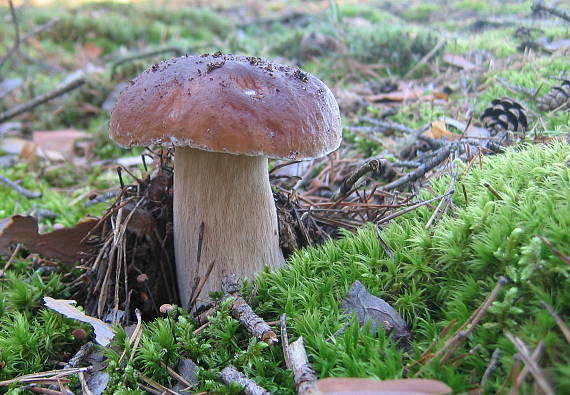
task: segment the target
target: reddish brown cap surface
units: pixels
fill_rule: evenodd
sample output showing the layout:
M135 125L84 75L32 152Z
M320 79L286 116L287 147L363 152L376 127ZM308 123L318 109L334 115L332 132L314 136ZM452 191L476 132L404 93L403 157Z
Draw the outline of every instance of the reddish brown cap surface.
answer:
M276 158L305 159L320 157L338 148L341 140L341 120L337 102L325 84L315 77L300 70L252 57L217 54L212 55L186 56L172 59L152 67L134 79L120 95L113 111L110 124L110 135L113 140L123 147L156 144L175 146L188 146L205 150L255 156L260 155Z

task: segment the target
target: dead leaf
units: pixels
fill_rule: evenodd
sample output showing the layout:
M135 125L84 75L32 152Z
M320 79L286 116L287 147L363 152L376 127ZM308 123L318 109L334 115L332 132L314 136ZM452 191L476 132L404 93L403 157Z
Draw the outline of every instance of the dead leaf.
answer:
M63 159L72 159L75 155L75 145L78 139L82 139L91 138L90 134L86 132L72 129L66 129L68 130L45 131L37 131L33 132L32 142L37 145L39 151L41 151L49 159L60 157Z
M451 388L444 383L436 380L420 379L380 380L357 378L326 378L317 381L317 389L316 394L343 395L357 394L376 395L424 395L447 394L452 392Z
M81 51L81 52L84 56L90 60L94 60L98 58L103 52L103 48L91 42L87 42L83 47Z
M363 325L367 322L371 321L371 330L376 331L379 325L392 335L391 336L403 345L407 345L410 337L410 333L405 322L396 310L383 300L369 293L361 282L357 280L353 284L349 290L347 296L343 301L341 306L344 311L348 313L355 313L358 318L361 325Z
M74 263L80 260L80 253L86 249L85 245L81 244L81 241L93 227L97 223L97 219L87 218L79 222L74 226L70 228L59 229L45 234L38 234L38 223L36 217L15 215L14 216L0 220L0 255L5 256L10 256L10 246L20 243L24 245L26 249L33 253L37 253L43 257L49 259L54 259L66 263Z
M46 307L55 311L69 318L90 324L93 328L95 333L95 340L102 346L106 347L114 336L114 332L112 327L99 319L94 317L88 316L76 308L73 304L77 304L75 300L70 300L56 299L49 297L44 297L43 299Z
M425 136L437 139L446 138L449 140L455 140L461 136L453 133L448 130L444 121L439 120L432 122L430 127L424 134Z
M443 60L447 63L451 65L465 70L466 71L474 70L478 68L478 66L467 60L467 59L460 55L450 54L452 53L448 53L443 55Z

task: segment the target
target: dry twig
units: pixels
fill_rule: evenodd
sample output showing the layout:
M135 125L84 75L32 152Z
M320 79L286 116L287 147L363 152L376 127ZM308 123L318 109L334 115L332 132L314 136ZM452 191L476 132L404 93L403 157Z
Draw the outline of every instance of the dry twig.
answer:
M237 278L233 275L227 275L222 280L222 288L228 297L234 298L231 308L232 315L244 325L250 334L270 345L278 342L277 336L271 328L262 318L257 315L240 294L240 286Z
M542 370L538 365L531 355L526 345L522 340L515 336L510 333L506 333L507 338L511 341L517 350L521 358L524 362L526 366L534 377L538 385L542 391L546 395L554 395L555 393L552 388L550 384L546 378Z
M233 365L229 365L220 372L220 379L226 384L236 383L240 384L243 388L243 392L247 395L271 395L271 393L260 386L252 380L248 378L242 373L237 370Z
M60 96L79 87L85 83L85 78L77 78L47 93L40 95L25 103L16 106L0 114L0 123L15 117L36 107L37 106L47 102L52 99Z
M38 192L32 192L20 186L14 182L5 177L1 175L0 176L0 181L8 186L25 197L29 199L31 199L38 198L42 196L42 194Z

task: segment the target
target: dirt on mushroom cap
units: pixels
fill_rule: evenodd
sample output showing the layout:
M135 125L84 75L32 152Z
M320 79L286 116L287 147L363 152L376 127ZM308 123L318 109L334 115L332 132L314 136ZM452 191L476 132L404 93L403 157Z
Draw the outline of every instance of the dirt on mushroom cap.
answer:
M255 156L260 155L277 158L306 159L320 157L338 148L341 138L341 126L339 109L333 95L323 82L311 75L294 68L266 61L260 58L217 53L212 55L186 56L172 59L153 66L140 75L121 93L112 115L110 126L111 137L122 146L158 144L174 146L189 146L206 150Z

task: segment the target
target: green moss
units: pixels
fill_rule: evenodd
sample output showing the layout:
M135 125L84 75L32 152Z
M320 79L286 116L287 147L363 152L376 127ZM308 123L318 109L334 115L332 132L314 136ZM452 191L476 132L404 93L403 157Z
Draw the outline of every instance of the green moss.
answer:
M568 393L570 383L562 374L570 362L570 348L552 318L540 305L541 299L551 304L561 313L570 308L570 269L537 236L543 236L565 255L570 255L570 169L567 162L570 157L570 146L559 143L546 147L530 146L510 149L503 155L485 158L461 176L457 183L465 185L468 201L462 193L454 196L456 208L453 216L446 214L430 230L423 227L434 209L426 206L403 216L382 230L382 237L396 255L395 261L387 257L378 240L378 234L372 225L353 234L345 232L344 237L316 248L303 249L294 254L287 268L271 273L267 271L260 274L254 284L246 285L244 294L252 299L252 306L269 321L278 320L282 313L287 313L289 335L293 338L303 336L312 363L319 377L338 376L372 377L382 379L412 377L421 370L421 377L441 379L460 394L478 385L495 348L502 350L501 363L484 389L495 393L507 380L516 351L504 334L508 332L520 337L533 349L541 339L546 345L541 363L559 393ZM135 388L136 372L140 371L166 384L171 380L159 366L160 360L174 367L180 358L192 358L199 366L200 386L193 390L232 393L237 390L216 382L217 372L231 362L249 377L276 394L293 394L294 389L290 374L285 370L281 347L269 347L251 338L229 313L229 304L224 302L207 328L198 335L192 335L193 326L186 313L180 311L146 325L141 346L134 359L122 367L118 365L118 356L124 347L129 350L124 334L117 337L110 364L118 387L127 378L127 388ZM354 280L362 281L369 291L393 305L409 324L412 332L411 350L405 353L381 330L372 332L341 312L340 304ZM481 305L494 287L499 276L507 276L509 281L473 332L456 352L459 356L479 344L480 350L451 364L442 365L436 360L424 366L405 367L420 356L448 324L455 330ZM433 193L438 194L446 190L449 180L445 177L433 182ZM490 184L502 195L500 200L483 186L483 181ZM523 393L531 390L531 384L523 384ZM433 350L442 347L444 339ZM424 198L432 196L424 191Z
M509 33L504 30L490 30L482 33L469 36L461 36L456 39L449 42L448 45L448 49L451 53L462 54L476 49L489 51L491 53L496 57L503 58L514 55L517 53L518 42Z
M440 5L428 3L420 3L414 5L405 11L402 15L403 18L412 21L422 22L423 21L428 21L432 15L434 13L440 10Z
M86 174L81 175L75 167L60 168L46 178L39 170L35 170L24 163L19 163L8 169L0 169L0 174L15 182L32 192L42 193L42 197L35 199L28 199L4 184L0 182L0 195L4 198L0 199L0 219L17 214L24 214L38 208L49 210L57 215L56 222L65 226L72 226L80 219L90 215L95 216L102 215L107 205L102 203L86 208L80 203L73 206L69 206L72 200L88 190L98 187L102 189L117 184L116 177L112 180L102 177L96 177L97 171L93 172L91 177ZM67 177L71 177L72 181L78 181L78 177L86 177L92 181L91 185L84 188L78 188L71 194L55 192L52 188L55 184L61 186ZM46 220L45 225L52 225L50 221Z

